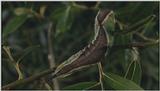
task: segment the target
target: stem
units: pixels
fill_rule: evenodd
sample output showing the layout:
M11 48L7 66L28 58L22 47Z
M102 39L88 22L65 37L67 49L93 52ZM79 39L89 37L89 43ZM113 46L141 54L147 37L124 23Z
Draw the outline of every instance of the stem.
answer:
M99 75L99 81L101 85L101 89L104 90L103 81L102 82L103 78L103 73L102 64L100 63L98 63Z
M149 22L150 21L154 20L156 17L155 15L150 15L152 16L149 16L144 19L139 21L129 28L128 30L130 30L130 31L135 29L136 28L145 24Z
M54 24L50 23L49 25L48 34L48 53L49 51L48 55L48 59L50 68L52 68L56 66L54 53L53 52L52 39L52 35L51 37L52 31L51 32L52 28L52 25ZM53 84L54 88L54 89L58 90L59 88L59 84L57 79L52 79ZM54 75L53 73L52 75Z
M142 34L136 32L135 34L142 38L143 39L147 41L154 42L158 40L152 39L147 37Z
M126 31L122 31L114 32L115 35L119 34L123 34L132 33L134 32L134 33L140 30L142 29L140 28L143 28L145 24L149 22L154 20L156 16L154 15L150 15L152 16L149 16L144 19L139 21L132 26L125 29L124 30ZM136 30L137 31L135 31L135 30Z
M41 80L43 81L44 85L47 89L48 90L52 90L52 87L47 83L45 79L42 78Z
M17 80L11 83L4 86L2 86L3 91L5 89L10 89L23 84L27 84L31 82L39 79L55 71L55 68L51 68L53 69L49 69L34 75L25 79Z
M123 49L135 47L141 48L151 46L159 43L159 40L155 40L154 42L145 42L133 43L121 45L114 45L110 47L113 47L114 50L116 47L116 49L120 48Z
M12 63L16 70L18 74L18 80L23 79L23 75L19 67L19 66L18 62L17 64L13 57L11 53L10 48L6 46L3 47L3 48L7 54Z

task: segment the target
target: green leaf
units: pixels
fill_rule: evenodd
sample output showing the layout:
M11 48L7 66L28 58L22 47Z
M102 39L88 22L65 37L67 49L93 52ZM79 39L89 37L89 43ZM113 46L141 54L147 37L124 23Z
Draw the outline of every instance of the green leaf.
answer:
M128 71L126 73L125 78L129 79L140 85L141 77L142 73L140 64L136 61L135 61L131 62L131 63L128 68Z
M75 15L79 13L79 10L71 5L65 6L64 5L58 8L51 14L50 18L55 22L56 21L57 22L56 29L56 35L54 36L56 36L61 33L63 33L69 30L70 30L71 27L74 20L74 17L77 16Z
M114 38L113 33L115 30L115 14L114 13L110 15L107 20L104 24L104 26L106 30L108 33L109 40L109 44L111 47L114 41Z
M142 90L142 88L132 81L130 80L128 80L124 78L114 74L109 73L111 74L107 73L109 74L102 74L104 75L104 79L106 86L109 86L116 90Z
M15 31L23 24L25 24L23 23L27 20L27 16L25 15L21 15L23 16L16 16L8 22L8 24L4 27L3 34L2 32L3 37L5 37L9 34Z
M57 28L57 32L56 35L60 34L58 33L63 33L69 30L70 30L71 27L73 22L74 17L73 13L74 15L74 10L72 6L67 6L64 10L63 12L62 10L62 15L57 19L59 19L57 25L56 30Z
M97 90L101 89L101 87L100 82L97 83L87 88L86 90Z
M139 55L137 50L135 49L137 48L132 48L134 49L130 51L130 56L133 57L129 59L132 60L130 63L126 72L125 77L126 78L133 81L138 84L140 84L142 72L141 67L139 60Z
M29 48L24 49L24 54L22 54L21 58L20 56L17 62L19 64L20 61L29 53L35 49L36 48L41 46L37 45L34 45L36 46L27 47Z
M98 82L82 82L80 83L68 86L63 89L67 90L83 90L87 89L92 86L96 84Z
M40 46L38 45L30 47L29 47L25 49L24 50L24 54L22 54L22 55L18 60L16 63L16 66L15 67L19 75L18 80L19 78L19 80L24 78L24 76L20 69L19 64L21 61L25 56L36 48Z
M134 23L139 20L145 18L143 17L147 17L149 15L153 14L153 10L157 7L158 7L158 3L154 2L150 3L133 2L128 3L125 7L119 8L117 9L118 15L119 20L125 23L129 23L130 24ZM134 19L133 17L134 15Z
M139 21L138 21L130 27L127 29L125 30L132 31L136 31L134 30L140 27L145 27L143 26L149 22L153 21L156 16L155 15L151 15L147 17L142 19Z
M118 65L123 67L123 70L122 71L127 69L128 65L128 63L130 63L127 59L126 61L126 57L128 57L129 53L128 54L128 49L124 48L126 49L120 47L119 49L118 47L116 48L113 47L112 49L114 50L112 50L115 54L113 55L117 55L116 58L117 62L119 62L119 64ZM114 36L114 45L123 45L130 44L132 40L132 35L130 34L126 35L120 36ZM120 73L122 73L121 71ZM114 52L115 51L117 52Z

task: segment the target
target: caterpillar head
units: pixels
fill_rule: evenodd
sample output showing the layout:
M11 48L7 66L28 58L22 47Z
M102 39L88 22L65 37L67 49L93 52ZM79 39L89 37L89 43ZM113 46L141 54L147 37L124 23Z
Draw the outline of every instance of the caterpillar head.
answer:
M104 28L107 36L108 38L106 39L109 39L110 43L107 45L112 45L113 43L113 37L112 32L115 31L115 16L113 15L115 15L113 11L112 10L104 9L100 9L102 10L98 10L100 11L98 12L96 17L95 20L95 32L96 36L97 36L100 26Z
M95 20L98 25L102 25L106 22L104 21L108 21L107 20L113 13L113 11L111 10L105 9L103 10L99 10L99 11L96 17L96 20Z

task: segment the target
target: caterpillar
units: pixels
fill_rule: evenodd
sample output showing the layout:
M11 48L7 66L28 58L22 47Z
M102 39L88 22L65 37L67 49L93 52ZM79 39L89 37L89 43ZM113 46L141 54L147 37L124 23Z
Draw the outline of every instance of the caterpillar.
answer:
M112 11L110 10L100 10L97 15L95 19L95 36L94 40L81 50L74 55L69 58L69 59L65 61L57 67L57 68L54 73L54 74L53 78L54 77L60 76L71 72L77 69L84 67L88 65L94 64L100 62L102 57L104 57L106 52L107 52L107 45L109 42L107 31L105 29L103 25L104 22L107 21L108 17L112 14Z

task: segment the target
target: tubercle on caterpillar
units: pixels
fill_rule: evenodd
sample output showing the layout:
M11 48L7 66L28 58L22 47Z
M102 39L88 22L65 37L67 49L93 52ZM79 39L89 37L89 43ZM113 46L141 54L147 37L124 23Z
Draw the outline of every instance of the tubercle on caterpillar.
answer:
M67 60L58 66L54 73L55 74L51 77L55 77L54 78L58 76L64 75L84 66L86 66L92 64L98 63L103 56L105 56L106 50L107 52L107 47L106 47L108 43L108 36L106 34L105 28L103 26L104 21L106 21L112 12L113 11L107 10L100 10L97 15L95 21L95 26L97 26L95 30L96 36L95 34L95 39L85 47L74 55L72 56Z

